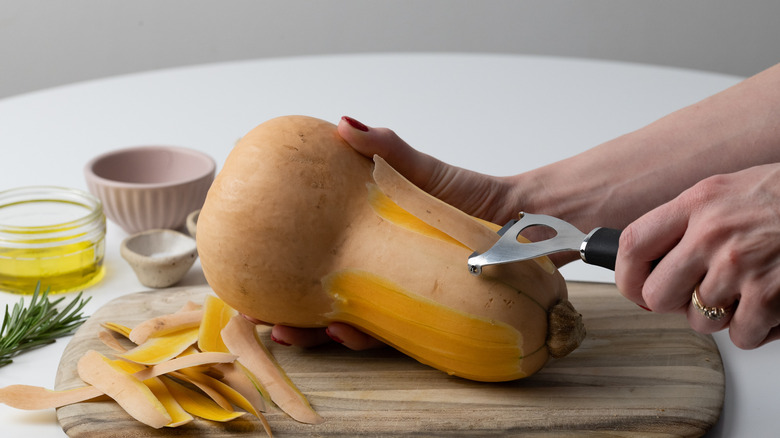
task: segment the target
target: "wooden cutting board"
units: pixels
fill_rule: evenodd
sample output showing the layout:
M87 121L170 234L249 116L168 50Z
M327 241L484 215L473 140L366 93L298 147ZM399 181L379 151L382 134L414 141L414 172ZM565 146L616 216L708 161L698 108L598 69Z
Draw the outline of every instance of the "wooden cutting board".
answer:
M335 344L306 350L278 345L263 335L271 352L327 422L316 426L299 424L277 410L266 413L276 437L346 436L534 436L623 436L636 434L658 436L700 436L716 423L724 399L724 376L721 358L712 338L691 331L683 317L676 315L660 315L645 311L621 297L613 284L569 283L571 301L583 316L588 334L580 348L567 357L549 363L544 369L527 379L497 384L478 383L454 377L422 365L390 348L357 353ZM262 436L261 423L247 415L226 425L199 420L180 428L155 430L133 420L111 400L78 404L59 408L56 415L64 431L71 437L126 437L183 436L233 437L245 435ZM137 293L122 297L101 308L81 327L64 352L56 380L57 390L83 386L74 369L78 358L89 349L112 353L97 340L100 322L112 321L132 326L148 318L177 310L186 300L201 301L210 290L206 286Z

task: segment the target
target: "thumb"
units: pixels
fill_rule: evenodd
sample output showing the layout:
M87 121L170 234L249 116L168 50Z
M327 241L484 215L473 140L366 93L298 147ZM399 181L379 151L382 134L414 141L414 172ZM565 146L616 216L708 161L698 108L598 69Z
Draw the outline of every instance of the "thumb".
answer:
M447 203L469 214L498 223L502 223L518 214L513 205L506 202L511 185L507 179L490 176L447 164L431 156L414 149L390 129L369 127L351 117L343 116L338 126L338 132L355 150L367 157L378 155L416 186Z
M418 151L403 140L393 131L387 128L370 128L362 123L348 116L343 116L338 126L338 131L342 138L348 142L357 152L369 158L378 155L384 159L390 165L414 184L426 191L431 192L431 178L443 168L449 166L444 163L428 155Z

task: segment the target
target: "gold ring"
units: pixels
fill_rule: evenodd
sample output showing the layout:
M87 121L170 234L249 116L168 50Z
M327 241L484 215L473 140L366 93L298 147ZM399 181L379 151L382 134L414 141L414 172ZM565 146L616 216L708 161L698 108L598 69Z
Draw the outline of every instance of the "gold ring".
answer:
M699 297L698 292L699 286L697 285L692 295L692 302L697 311L705 317L713 321L718 321L725 317L729 310L729 309L721 307L708 307L703 305Z

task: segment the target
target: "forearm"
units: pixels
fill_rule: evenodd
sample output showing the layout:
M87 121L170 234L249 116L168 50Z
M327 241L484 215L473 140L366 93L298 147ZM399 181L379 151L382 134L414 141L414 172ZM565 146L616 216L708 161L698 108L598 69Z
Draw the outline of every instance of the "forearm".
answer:
M673 113L643 128L605 143L576 156L515 177L518 189L515 195L524 209L556 215L567 219L584 229L599 226L624 227L646 212L670 200L697 182L711 175L729 173L761 164L780 161L780 64L739 84L700 102Z

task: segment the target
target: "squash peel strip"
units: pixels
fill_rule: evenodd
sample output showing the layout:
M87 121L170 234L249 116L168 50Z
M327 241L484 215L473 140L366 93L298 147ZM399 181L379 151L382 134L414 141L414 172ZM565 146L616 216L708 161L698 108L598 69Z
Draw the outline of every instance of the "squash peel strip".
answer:
M180 426L189 423L195 419L182 407L164 384L160 378L154 377L143 381L143 382L161 402L172 419L170 423L165 426L171 428Z
M167 374L169 376L177 379L180 381L185 382L199 389L204 394L207 396L221 408L227 411L234 411L231 402L221 393L215 388L201 379L196 378L184 373L181 371L175 371Z
M88 386L65 390L57 391L36 386L24 385L19 384L17 385L10 385L0 389L0 402L16 409L29 410L39 410L56 408L67 405L86 401L100 397L104 395L102 391L93 386Z
M98 333L98 337L102 342L106 346L112 350L119 353L125 353L127 350L117 339L112 333L111 331L105 330Z
M197 367L201 365L220 363L231 363L236 359L235 355L228 353L207 352L205 353L196 353L175 358L152 366L136 373L136 377L143 379L154 377L181 370L187 368Z
M143 382L125 371L119 364L115 363L96 351L91 350L79 359L77 366L78 373L82 380L94 386L113 399L130 415L137 420L154 428L160 428L170 423L172 419L163 405Z
M198 331L198 327L180 330L166 335L151 338L142 344L127 352L118 356L124 359L141 364L150 365L158 364L176 357L197 341Z
M229 364L217 364L212 367L223 374L221 380L237 391L259 412L265 412L267 409L267 403L271 403L270 398L253 378L249 372L239 362L234 362Z
M116 352L116 360L90 349L77 363L77 373L88 386L59 391L28 385L11 385L0 389L0 402L18 409L34 410L49 409L86 401L111 398L133 418L154 428L175 427L189 423L196 417L225 423L248 413L258 418L268 436L273 436L270 425L263 414L272 393L279 401L280 407L298 421L316 423L324 421L312 408L256 337L255 326L218 298L211 296L210 304L202 306L190 302L177 312L148 320L131 329L119 323L104 322L97 336L106 347ZM260 377L238 362L238 355L231 353L223 341L221 328L235 319L245 322L251 341L246 344L254 348L266 361L267 368L260 368ZM218 334L210 337L204 345L207 349L225 351L203 351L197 348L201 325L205 323ZM116 335L129 339L138 326L142 337L134 336L135 341L146 340L130 350L120 343ZM273 369L271 378L261 375ZM269 392L263 384L273 388ZM234 411L234 405L243 411ZM280 383L274 386L273 379Z
M223 340L230 351L238 356L237 362L244 366L254 375L270 396L272 401L291 417L300 422L310 424L320 424L325 420L313 410L303 394L299 391L272 357L270 353L258 338L253 324L238 314L233 317L222 331Z
M203 314L203 310L192 310L190 311L182 311L149 319L134 327L128 336L130 340L139 345L143 343L152 337L164 336L182 330L197 327L200 323Z
M184 410L195 416L213 421L223 422L230 421L243 415L245 413L225 409L220 406L209 398L195 391L190 389L166 376L162 376L161 380Z
M447 235L473 251L484 252L497 242L500 236L496 233L500 226L469 215L420 189L403 176L378 155L374 155L373 159L375 164L373 177L378 188L393 202L403 209L423 222ZM546 257L540 257L532 260L550 274L556 270L555 265ZM449 222L444 222L440 218L450 218Z
M176 400L160 379L156 377L143 378L138 375L148 369L143 365L122 360L108 360L111 364L142 381L160 402L168 414L171 418L171 422L165 425L165 427L177 427L192 421L193 417L186 412Z
M380 190L394 202L407 211L429 225L440 230L472 250L483 252L492 246L499 239L498 235L464 212L430 195L410 182L378 155L373 155L375 165L373 175L375 181ZM448 224L442 223L440 218L458 218Z
M221 336L221 331L228 322L237 312L220 299L212 295L208 295L205 300L198 339L198 346L201 351L206 351L229 352Z
M240 392L229 385L217 379L191 369L182 369L179 373L192 383L211 396L212 392L203 389L207 387L220 395L225 400L253 415L260 420L268 435L272 436L270 425L262 413L245 397ZM217 399L212 396L215 402L220 403Z
M104 328L115 333L119 334L128 339L129 339L130 333L132 329L126 326L117 323L109 322L105 322L100 325Z

